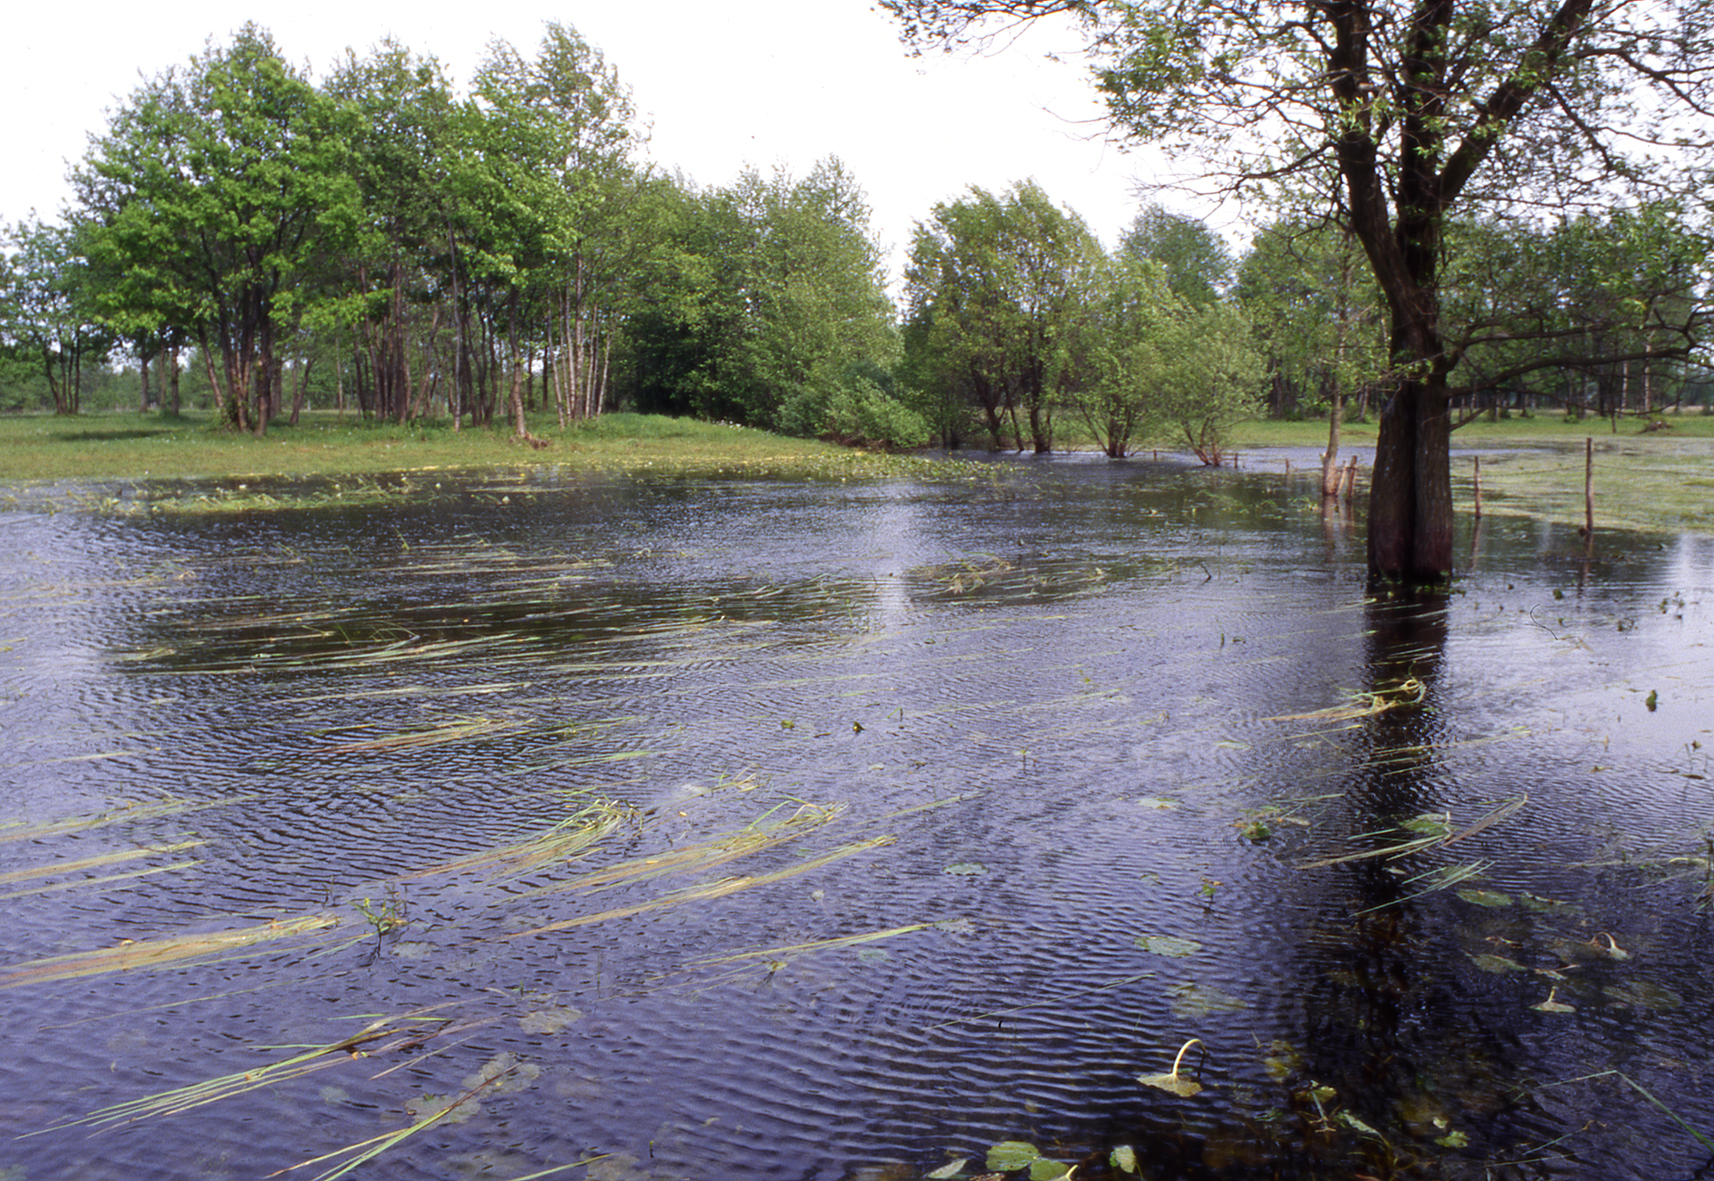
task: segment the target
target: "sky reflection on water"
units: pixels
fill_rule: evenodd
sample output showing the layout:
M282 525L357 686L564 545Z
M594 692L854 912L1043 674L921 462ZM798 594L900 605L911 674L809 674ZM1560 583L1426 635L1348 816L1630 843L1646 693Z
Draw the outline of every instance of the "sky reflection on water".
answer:
M1274 472L1206 473L1163 463L1008 463L974 481L848 485L487 475L342 503L322 486L271 486L274 507L234 513L3 513L0 682L9 745L0 776L0 893L10 893L0 1004L14 1049L0 1068L0 1131L9 1137L124 1102L337 1042L378 1017L441 1006L405 1045L185 1113L0 1143L0 1162L33 1177L256 1176L394 1130L471 1091L447 1116L388 1150L381 1175L513 1176L606 1154L577 1177L907 1178L1016 1139L1093 1177L1115 1145L1134 1145L1148 1176L1690 1176L1709 1152L1624 1076L1707 1135L1708 921L1712 542L1606 535L1587 564L1564 529L1494 518L1464 548L1479 560L1439 602L1369 598L1356 527ZM1202 1094L1184 1099L1140 1084L1193 1036L1206 1044ZM183 935L237 931L256 941L189 955ZM164 957L153 966L101 957L125 939Z

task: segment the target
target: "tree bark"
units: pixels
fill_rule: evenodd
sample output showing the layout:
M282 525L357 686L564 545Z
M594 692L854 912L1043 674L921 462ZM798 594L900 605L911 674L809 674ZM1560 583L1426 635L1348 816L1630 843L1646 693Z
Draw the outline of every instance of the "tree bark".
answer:
M1368 555L1372 576L1414 583L1432 583L1447 580L1453 568L1453 515L1450 474L1450 409L1443 384L1406 378L1402 380L1381 411L1369 500Z

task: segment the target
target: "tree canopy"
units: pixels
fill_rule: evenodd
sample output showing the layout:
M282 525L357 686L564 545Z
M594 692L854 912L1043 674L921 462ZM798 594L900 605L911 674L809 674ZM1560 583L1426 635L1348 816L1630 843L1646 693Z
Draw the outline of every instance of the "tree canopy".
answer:
M1116 131L1172 150L1210 192L1242 195L1258 186L1288 186L1313 215L1334 217L1356 236L1388 311L1388 385L1370 501L1369 555L1372 572L1383 577L1439 580L1452 570L1448 376L1461 360L1442 332L1448 223L1472 206L1517 218L1555 218L1700 188L1714 162L1714 7L1703 0L1275 0L1258 4L1221 0L882 0L914 46L967 44L1002 23L1063 17L1085 31L1093 73Z

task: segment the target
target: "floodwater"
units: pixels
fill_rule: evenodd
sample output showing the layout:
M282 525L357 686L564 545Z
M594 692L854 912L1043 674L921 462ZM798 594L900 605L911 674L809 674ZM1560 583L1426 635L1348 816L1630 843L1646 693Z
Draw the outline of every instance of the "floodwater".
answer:
M1061 456L933 482L803 483L504 473L308 483L62 487L14 498L0 513L0 1029L0 1177L97 1179L318 1177L375 1152L353 1175L391 1178L908 1179L999 1172L1150 1177L1705 1177L1714 1151L1713 1023L1714 540L1601 533L1591 556L1572 528L1518 518L1461 524L1469 568L1442 600L1373 599L1365 590L1360 526L1320 512L1310 479Z

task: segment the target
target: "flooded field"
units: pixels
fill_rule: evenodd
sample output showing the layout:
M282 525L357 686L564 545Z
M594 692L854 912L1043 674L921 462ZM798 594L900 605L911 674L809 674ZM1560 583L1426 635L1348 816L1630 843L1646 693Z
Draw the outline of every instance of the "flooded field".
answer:
M1591 555L1571 523L1494 516L1459 541L1472 566L1443 599L1371 598L1357 526L1319 511L1311 476L1067 457L934 482L818 483L530 474L46 489L0 508L0 898L0 1179L296 1178L897 1179L1008 1176L1099 1178L1687 1178L1709 1175L1714 1135L1708 1030L1714 1027L1714 539L1602 531Z

